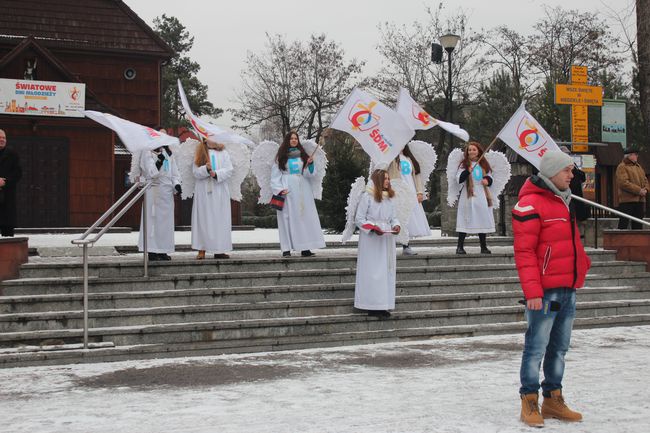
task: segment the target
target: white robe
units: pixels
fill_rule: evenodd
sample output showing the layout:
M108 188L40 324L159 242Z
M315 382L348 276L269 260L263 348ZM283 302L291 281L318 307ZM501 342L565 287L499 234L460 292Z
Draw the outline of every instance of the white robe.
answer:
M281 191L287 189L288 193L285 197L285 203L282 211L276 211L279 231L281 251L300 251L323 248L326 246L314 200L312 187L310 181L315 178L315 165L312 172L306 167L303 173L303 163L301 158L290 158L287 162L286 170L281 170L276 162L272 167L271 180L272 193L277 195Z
M430 227L421 202L417 202L411 214L407 224L409 239L431 235ZM417 192L414 177L413 165L409 158L400 154L400 171L402 178L417 198Z
M192 248L196 250L204 250L210 253L224 253L232 250L232 244L231 233L232 229L230 195L228 181L233 173L233 168L229 154L226 150L218 151L209 148L209 159L214 162L213 169L217 175L216 180L210 176L205 164L199 167L193 164L193 173L196 180L194 192L191 223L191 240Z
M384 198L379 204L368 191L362 196L356 212L355 222L359 229L359 236L354 307L366 310L387 310L395 308L396 273L396 260L395 237L391 234L378 235L360 227L367 223L372 223L387 231L400 224L396 217L394 205L390 198Z
M153 179L153 185L145 192L147 207L147 251L154 253L170 253L175 251L174 232L174 185L181 185L181 178L173 154L170 158L163 149L163 153L166 157L160 170L156 167L157 155L152 151L146 150L141 153L140 164L142 176L148 180ZM141 221L138 245L139 251L144 251L143 238L143 221L141 213Z
M470 234L485 233L491 233L495 232L495 224L493 212L493 208L488 206L485 189L481 183L473 178L473 189L474 195L468 198L467 189L467 179L461 189L458 205L456 231ZM460 166L456 175L456 180L460 181L460 176L464 170L464 166ZM476 167L476 163L472 163L472 170ZM491 172L484 175L491 176ZM469 176L473 176L472 171Z

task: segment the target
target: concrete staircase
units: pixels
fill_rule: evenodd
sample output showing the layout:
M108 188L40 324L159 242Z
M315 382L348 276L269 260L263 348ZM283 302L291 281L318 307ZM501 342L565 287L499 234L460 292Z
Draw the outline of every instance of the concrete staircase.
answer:
M150 277L143 278L139 256L131 255L92 259L90 267L90 340L98 347L87 351L78 348L82 338L82 267L78 259L56 260L32 260L21 268L21 278L0 283L0 366L17 366L266 351L441 337L517 332L525 328L522 306L517 303L522 297L509 241L492 242L493 255L471 254L476 248L470 244L468 256L457 256L447 240L417 242L419 256L403 257L398 251L397 292L396 310L389 320L381 320L353 310L356 249L325 249L312 258L278 258L278 250L234 254L230 260L194 260L191 254L177 254L172 262L150 263ZM585 288L579 290L577 327L589 327L650 324L650 273L645 272L645 263L616 261L614 252L593 249L590 253L593 263Z

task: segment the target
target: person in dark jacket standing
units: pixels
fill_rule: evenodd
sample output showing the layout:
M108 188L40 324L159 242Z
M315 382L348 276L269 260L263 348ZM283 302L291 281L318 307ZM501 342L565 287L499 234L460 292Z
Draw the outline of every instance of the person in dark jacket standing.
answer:
M583 415L568 408L562 396L562 382L564 371L564 358L569 346L573 323L576 311L576 289L583 286L590 263L580 239L574 215L569 205L571 200L570 182L573 177L574 160L559 150L545 153L541 160L539 173L527 179L519 194L519 200L512 212L515 262L526 301L526 312L527 328L520 372L521 420L530 426L543 426L545 418L556 418L566 421L580 421ZM544 398L540 414L538 404L539 372L543 360L544 380L541 384Z
M18 156L15 151L6 147L7 141L5 130L0 129L0 235L11 237L14 235L14 230L16 223L16 188L17 182L22 178L22 171Z
M587 181L586 173L580 169L576 164L572 170L573 178L571 179L570 188L571 192L573 196L583 197L583 190L582 185ZM572 200L571 205L574 209L577 222L579 227L582 229L581 223L587 220L590 215L590 208L583 202L576 200ZM561 146L560 148L565 154L570 155L570 150L565 146Z
M640 219L644 218L644 210L648 188L648 181L644 170L637 161L639 150L634 147L628 147L624 153L625 155L623 160L618 166L616 172L616 183L618 188L619 204L619 210L624 213ZM636 230L641 229L641 224L623 217L619 217L618 229L627 229L631 221L631 229Z

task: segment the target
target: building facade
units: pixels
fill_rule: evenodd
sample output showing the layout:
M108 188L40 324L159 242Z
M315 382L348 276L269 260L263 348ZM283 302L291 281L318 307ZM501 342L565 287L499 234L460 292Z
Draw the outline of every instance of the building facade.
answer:
M158 125L161 118L161 67L173 54L170 48L121 0L101 0L73 1L3 0L0 21L0 78L85 84L85 109L106 112L145 125ZM122 182L116 178L115 151L120 141L112 131L86 118L34 114L16 109L0 112L0 128L7 132L9 146L17 150L23 165L23 178L18 187L18 227L46 227L89 226L122 194L118 189Z

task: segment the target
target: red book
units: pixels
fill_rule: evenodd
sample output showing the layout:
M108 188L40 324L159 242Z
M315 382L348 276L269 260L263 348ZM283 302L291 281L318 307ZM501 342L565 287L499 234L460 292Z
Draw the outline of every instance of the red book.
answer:
M371 223L366 223L361 226L362 229L370 230L371 231L373 230L379 233L388 233L397 234L398 232L391 230L385 231L375 224Z

